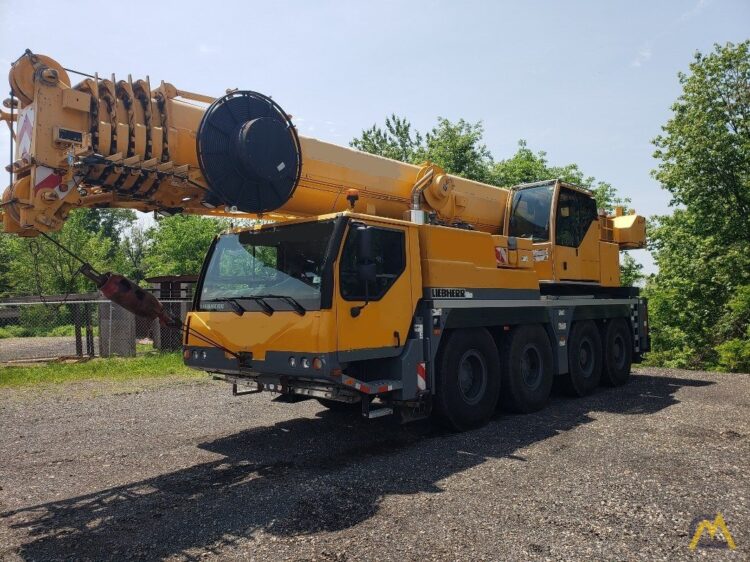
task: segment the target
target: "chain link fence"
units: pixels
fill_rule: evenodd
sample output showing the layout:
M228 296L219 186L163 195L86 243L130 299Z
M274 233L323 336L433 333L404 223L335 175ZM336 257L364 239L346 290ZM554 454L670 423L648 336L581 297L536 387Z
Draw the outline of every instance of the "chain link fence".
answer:
M48 297L35 297L8 299L0 303L0 364L10 364L20 362L51 360L70 357L84 357L133 356L153 350L172 351L179 350L181 346L180 331L136 316L108 300L104 300L95 293L62 298ZM190 299L186 298L160 299L171 314L183 320L190 306Z

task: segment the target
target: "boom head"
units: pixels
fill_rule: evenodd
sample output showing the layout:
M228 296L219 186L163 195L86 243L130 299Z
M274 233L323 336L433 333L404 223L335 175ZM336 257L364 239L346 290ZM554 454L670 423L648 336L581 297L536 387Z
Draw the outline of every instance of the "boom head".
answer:
M301 171L300 143L290 117L269 97L253 92L233 92L218 99L179 90L164 82L152 90L149 79L142 80L90 77L73 86L67 71L53 59L27 51L12 65L9 76L12 97L4 103L10 111L2 113L2 119L15 124L15 156L9 167L14 179L2 197L4 230L26 236L59 229L71 210L78 207L125 207L143 211L182 212L205 214L243 213L248 216L272 211L292 195Z

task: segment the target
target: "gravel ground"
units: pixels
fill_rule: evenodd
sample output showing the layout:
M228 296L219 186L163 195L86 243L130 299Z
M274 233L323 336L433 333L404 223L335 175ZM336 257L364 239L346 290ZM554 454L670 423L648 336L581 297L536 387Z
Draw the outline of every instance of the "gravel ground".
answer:
M486 428L462 434L450 434L424 423L402 427L383 419L370 422L324 411L314 400L292 405L272 403L267 395L232 397L228 385L218 382L150 382L135 386L78 383L42 389L3 390L0 400L0 559L175 559L218 558L270 560L555 560L750 559L750 375L641 369L626 388L600 391L587 399L555 398L544 412L526 416L499 414ZM737 545L736 551L699 547L693 555L688 548L693 519L722 512Z
M75 337L71 336L63 337L25 337L0 339L0 363L20 360L53 358L76 355ZM95 353L99 352L99 338L95 336L94 341ZM83 340L83 350L86 350L85 334Z

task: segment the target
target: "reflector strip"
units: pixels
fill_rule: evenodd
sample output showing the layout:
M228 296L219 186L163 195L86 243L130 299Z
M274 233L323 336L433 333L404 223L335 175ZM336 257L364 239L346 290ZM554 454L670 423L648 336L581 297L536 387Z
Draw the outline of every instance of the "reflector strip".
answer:
M417 386L420 391L426 390L426 368L424 362L417 362Z

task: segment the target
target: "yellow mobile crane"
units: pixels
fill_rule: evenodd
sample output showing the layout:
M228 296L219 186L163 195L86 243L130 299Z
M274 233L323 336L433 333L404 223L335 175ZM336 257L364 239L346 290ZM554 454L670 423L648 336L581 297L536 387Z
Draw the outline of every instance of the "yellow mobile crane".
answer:
M536 411L545 405L555 376L561 376L574 395L591 393L600 382L620 386L649 345L646 304L635 288L619 286L619 250L645 246L645 218L635 214L604 215L588 191L555 179L503 189L450 175L434 164L410 165L298 135L290 116L272 99L256 92L233 90L218 99L185 91L163 82L154 88L147 80L88 77L73 86L67 71L53 59L27 51L11 66L11 93L1 117L14 127L16 151L9 168L14 178L2 197L4 231L30 237L58 230L72 210L83 207L113 207L151 211L260 218L258 226L228 230L214 240L200 273L193 306L184 323L184 363L228 381L245 392L273 391L285 402L316 398L329 408L359 408L367 418L398 412L405 420L434 414L458 430L486 423L500 401L519 412ZM119 275L93 275L104 293L132 310L150 316L163 316L157 304Z

